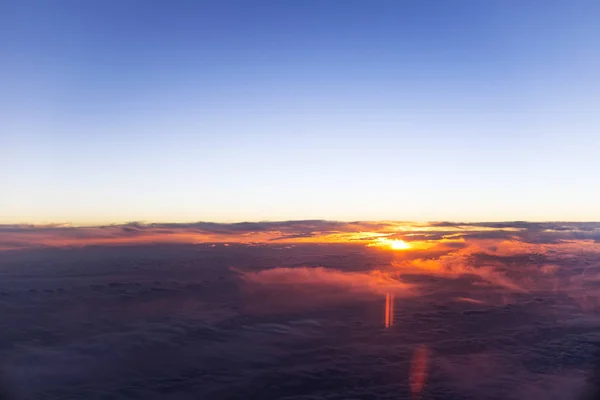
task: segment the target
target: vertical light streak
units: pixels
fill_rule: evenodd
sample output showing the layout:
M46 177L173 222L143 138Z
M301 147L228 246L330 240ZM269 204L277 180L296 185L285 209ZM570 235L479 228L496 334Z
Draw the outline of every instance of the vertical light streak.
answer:
M387 294L386 292L385 311L385 328L390 328L394 323L394 294L388 292Z

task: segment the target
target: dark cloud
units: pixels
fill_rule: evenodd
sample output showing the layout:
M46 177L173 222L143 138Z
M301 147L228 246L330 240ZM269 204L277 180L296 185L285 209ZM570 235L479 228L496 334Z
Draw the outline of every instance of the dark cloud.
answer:
M351 223L321 220L298 220L294 221L256 222L224 223L201 222L191 223L186 223L148 224L145 228L189 228L204 232L227 235L243 233L264 232L273 231L292 232L302 234L326 231L334 231L343 230L352 225Z
M269 239L271 241L276 241L293 239L306 238L314 237L317 235L316 234L312 232L307 232L309 233L303 233L291 234L274 237Z

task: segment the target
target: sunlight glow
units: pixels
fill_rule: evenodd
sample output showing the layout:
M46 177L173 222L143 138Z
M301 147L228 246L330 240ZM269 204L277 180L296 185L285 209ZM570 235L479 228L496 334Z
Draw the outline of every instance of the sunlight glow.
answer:
M380 237L374 242L367 246L374 246L388 248L394 250L406 250L411 248L412 246L408 243L403 240L399 239L389 239L385 237Z
M402 240L396 239L390 241L390 247L395 250L402 250L409 249L411 246L406 242Z

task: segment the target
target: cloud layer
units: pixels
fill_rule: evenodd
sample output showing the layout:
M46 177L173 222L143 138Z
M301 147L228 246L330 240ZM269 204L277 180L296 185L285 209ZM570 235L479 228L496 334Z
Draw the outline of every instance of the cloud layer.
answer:
M440 223L366 222L343 222L316 220L308 221L250 222L228 224L202 222L186 224L166 223L145 224L139 223L91 227L11 225L0 225L0 250L11 250L45 246L70 246L169 243L282 243L371 243L379 238L400 239L410 242L421 242L421 248L428 243L440 244L442 240L449 246L460 246L461 240L481 240L481 246L500 246L499 250L487 249L494 251L518 251L517 245L525 246L538 244L600 242L600 223L527 223L523 222L503 223Z
M0 235L6 249L0 258L0 310L4 318L0 338L0 374L15 398L49 399L110 398L153 399L317 399L378 398L483 399L577 398L586 389L600 343L600 284L600 246L595 237L599 224L474 224L342 223L319 221L248 224L130 225L86 228L2 226ZM406 241L411 247L402 250L370 245L382 237Z

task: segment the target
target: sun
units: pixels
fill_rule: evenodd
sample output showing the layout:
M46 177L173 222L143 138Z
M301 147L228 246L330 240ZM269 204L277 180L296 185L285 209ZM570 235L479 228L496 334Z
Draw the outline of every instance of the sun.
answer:
M393 250L407 250L413 247L408 243L403 240L399 239L390 239L383 237L380 238L377 238L377 240L367 245L368 246L374 246L383 248L387 248Z
M393 239L395 240L389 240L389 245L391 249L396 250L403 250L410 249L411 247L408 243L402 240L398 239Z

